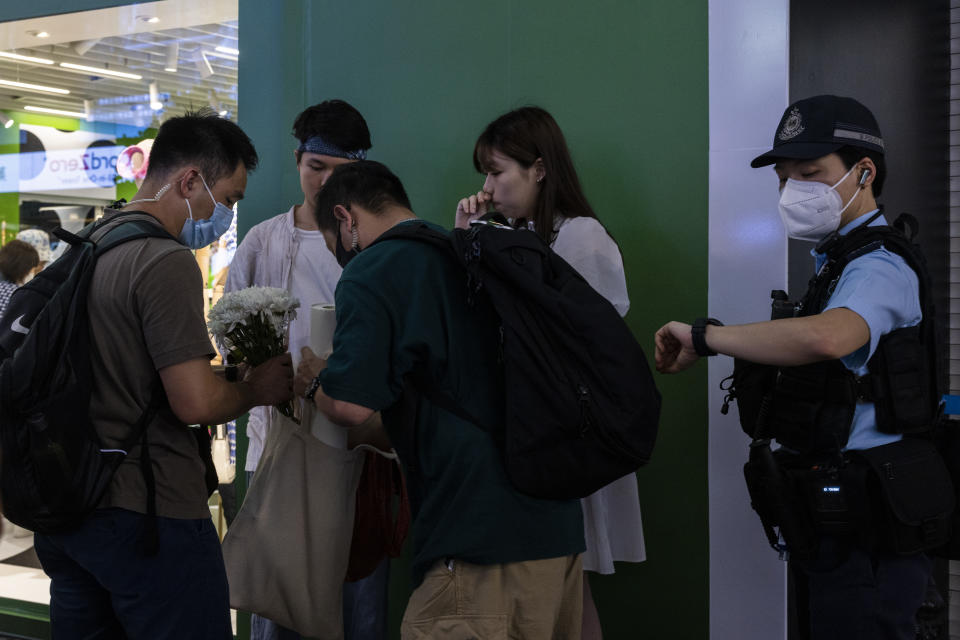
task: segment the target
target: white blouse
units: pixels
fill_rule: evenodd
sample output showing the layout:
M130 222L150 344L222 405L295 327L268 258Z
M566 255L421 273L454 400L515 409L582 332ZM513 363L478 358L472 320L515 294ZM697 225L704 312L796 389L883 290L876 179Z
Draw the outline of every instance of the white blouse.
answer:
M558 228L556 237L551 246L554 251L571 265L592 287L612 304L622 316L626 315L630 304L626 284L622 257L617 245L597 219L588 217L565 218Z

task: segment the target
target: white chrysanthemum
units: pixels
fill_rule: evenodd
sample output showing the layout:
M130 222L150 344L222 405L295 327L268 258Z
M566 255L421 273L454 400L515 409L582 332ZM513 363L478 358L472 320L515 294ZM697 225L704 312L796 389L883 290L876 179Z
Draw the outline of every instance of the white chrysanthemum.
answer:
M208 327L228 363L237 364L244 363L255 367L265 362L270 358L284 353L287 348L287 333L290 321L295 315L300 302L284 289L264 287L251 287L225 294L209 312ZM276 406L282 414L297 422L292 403L288 401Z
M251 287L225 294L209 312L208 328L216 340L220 342L239 325L247 325L255 316L260 316L269 321L278 336L285 332L290 320L294 317L300 302L285 289L269 287Z

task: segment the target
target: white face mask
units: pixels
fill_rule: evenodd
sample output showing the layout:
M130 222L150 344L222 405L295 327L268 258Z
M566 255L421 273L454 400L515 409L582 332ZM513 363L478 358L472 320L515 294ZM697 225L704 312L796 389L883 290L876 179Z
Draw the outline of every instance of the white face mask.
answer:
M857 197L862 189L857 190L845 206L835 188L851 175L856 167L852 167L838 182L831 186L816 181L799 181L788 178L781 192L778 209L788 237L796 239L818 242L830 233L838 229L843 213Z

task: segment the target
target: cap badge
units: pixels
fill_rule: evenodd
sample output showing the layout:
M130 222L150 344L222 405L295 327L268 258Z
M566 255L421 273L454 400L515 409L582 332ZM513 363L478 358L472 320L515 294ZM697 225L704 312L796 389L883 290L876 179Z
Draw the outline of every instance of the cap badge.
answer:
M805 130L802 124L802 117L798 108L794 107L790 112L777 136L782 142L793 138Z

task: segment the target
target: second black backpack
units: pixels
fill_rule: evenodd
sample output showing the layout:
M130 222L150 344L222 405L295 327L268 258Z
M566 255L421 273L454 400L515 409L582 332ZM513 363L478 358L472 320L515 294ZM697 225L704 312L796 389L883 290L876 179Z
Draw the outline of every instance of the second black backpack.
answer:
M539 498L558 499L582 498L647 463L655 445L661 400L643 351L619 313L533 231L508 227L503 219L489 216L466 229L455 229L448 235L420 222L397 225L378 239L405 238L426 242L449 251L465 270L470 295L486 295L500 317L502 355L506 389L504 463L511 482L523 493Z

